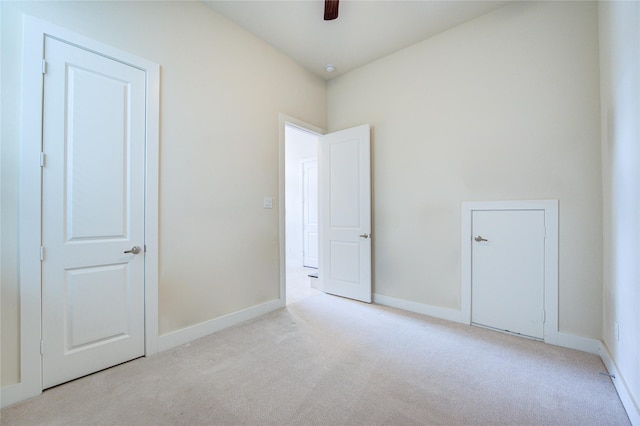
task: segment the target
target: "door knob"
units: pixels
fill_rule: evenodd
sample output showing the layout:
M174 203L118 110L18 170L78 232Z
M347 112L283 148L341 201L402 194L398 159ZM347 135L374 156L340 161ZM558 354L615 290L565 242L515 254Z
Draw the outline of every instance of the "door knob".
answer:
M368 237L369 239L369 235L366 233L359 235L359 237L367 239Z
M474 238L476 242L488 241L488 240L479 235Z
M141 248L139 246L135 246L128 250L124 251L125 254L131 253L134 254L139 254L141 252Z

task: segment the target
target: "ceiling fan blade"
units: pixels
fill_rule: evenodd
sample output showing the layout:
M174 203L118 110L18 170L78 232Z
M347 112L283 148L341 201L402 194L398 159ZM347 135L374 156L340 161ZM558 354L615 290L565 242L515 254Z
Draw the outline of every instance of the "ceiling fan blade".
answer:
M332 20L338 18L338 12L339 0L325 0L324 19L325 21Z

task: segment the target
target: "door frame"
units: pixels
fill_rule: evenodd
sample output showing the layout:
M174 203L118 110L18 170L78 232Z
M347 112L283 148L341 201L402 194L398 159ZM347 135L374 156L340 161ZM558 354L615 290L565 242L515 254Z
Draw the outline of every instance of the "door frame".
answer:
M491 201L477 202L462 202L461 255L461 308L463 320L466 324L471 324L472 272L472 211L508 210L543 210L546 232L544 248L544 300L545 320L543 326L543 340L548 343L558 344L560 338L558 326L558 276L559 266L558 261L559 257L558 250L558 200L544 200Z
M279 256L280 260L279 264L280 274L280 290L279 297L280 307L286 307L286 232L285 209L285 129L287 125L299 128L301 130L321 136L327 132L325 130L283 113L279 113L279 189L278 193L279 223Z
M20 288L20 382L3 390L2 401L3 407L42 393L41 330L42 309L40 248L42 239L41 219L42 215L42 175L41 160L42 144L44 41L46 36L60 40L140 69L146 73L146 117L145 184L145 357L158 352L158 229L159 125L160 65L40 19L25 15L23 25L23 63L20 165L20 222L19 226Z

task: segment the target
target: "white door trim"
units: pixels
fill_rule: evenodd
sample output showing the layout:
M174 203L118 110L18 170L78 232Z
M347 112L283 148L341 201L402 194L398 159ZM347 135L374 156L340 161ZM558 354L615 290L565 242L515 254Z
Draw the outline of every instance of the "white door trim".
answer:
M20 269L20 383L4 388L2 394L2 407L40 394L42 390L42 374L40 349L41 331L41 264L40 260L41 228L41 176L40 157L42 146L42 109L44 37L49 36L127 64L145 71L146 75L147 108L146 127L145 240L146 251L145 270L145 352L147 356L158 352L158 187L159 165L159 65L45 21L29 16L24 17L21 144L20 159L20 232L19 247Z
M461 259L461 309L465 323L471 324L471 284L472 276L471 272L472 258L472 212L480 210L543 210L545 219L546 235L545 241L544 304L546 315L544 326L544 341L553 344L560 344L561 337L558 328L558 200L528 200L524 201L462 202Z
M280 275L280 307L286 306L286 245L285 204L285 126L288 125L299 128L304 131L318 135L322 135L326 132L322 129L283 113L279 113L279 198L278 202L279 214L279 261Z

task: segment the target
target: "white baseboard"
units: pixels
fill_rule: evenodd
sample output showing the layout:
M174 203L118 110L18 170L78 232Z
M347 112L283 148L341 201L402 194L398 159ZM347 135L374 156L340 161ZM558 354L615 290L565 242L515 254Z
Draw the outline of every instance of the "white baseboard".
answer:
M211 320L182 329L166 334L159 336L159 352L179 346L221 330L241 323L258 317L262 315L280 308L284 307L284 302L278 299L240 311L236 312Z
M632 425L636 426L640 426L640 402L635 400L632 394L629 390L625 379L619 370L614 360L605 344L600 341L599 351L598 353L609 373L613 375L612 380L613 383L630 420Z
M435 306L392 297L378 294L374 294L374 301L375 303L400 309L454 322L465 324L469 324L469 322L464 314L459 310ZM599 354L600 340L559 332L557 332L545 337L545 342L554 345L578 350L595 354Z
M598 355L600 346L602 343L600 340L591 338L559 332L558 332L545 336L545 343L590 353Z
M374 303L392 307L412 312L430 316L459 323L468 324L461 311L453 309L440 307L435 306L392 297L378 294L374 294Z
M26 400L39 395L43 392L37 389L24 383L18 383L0 388L0 408L4 408L9 406Z

